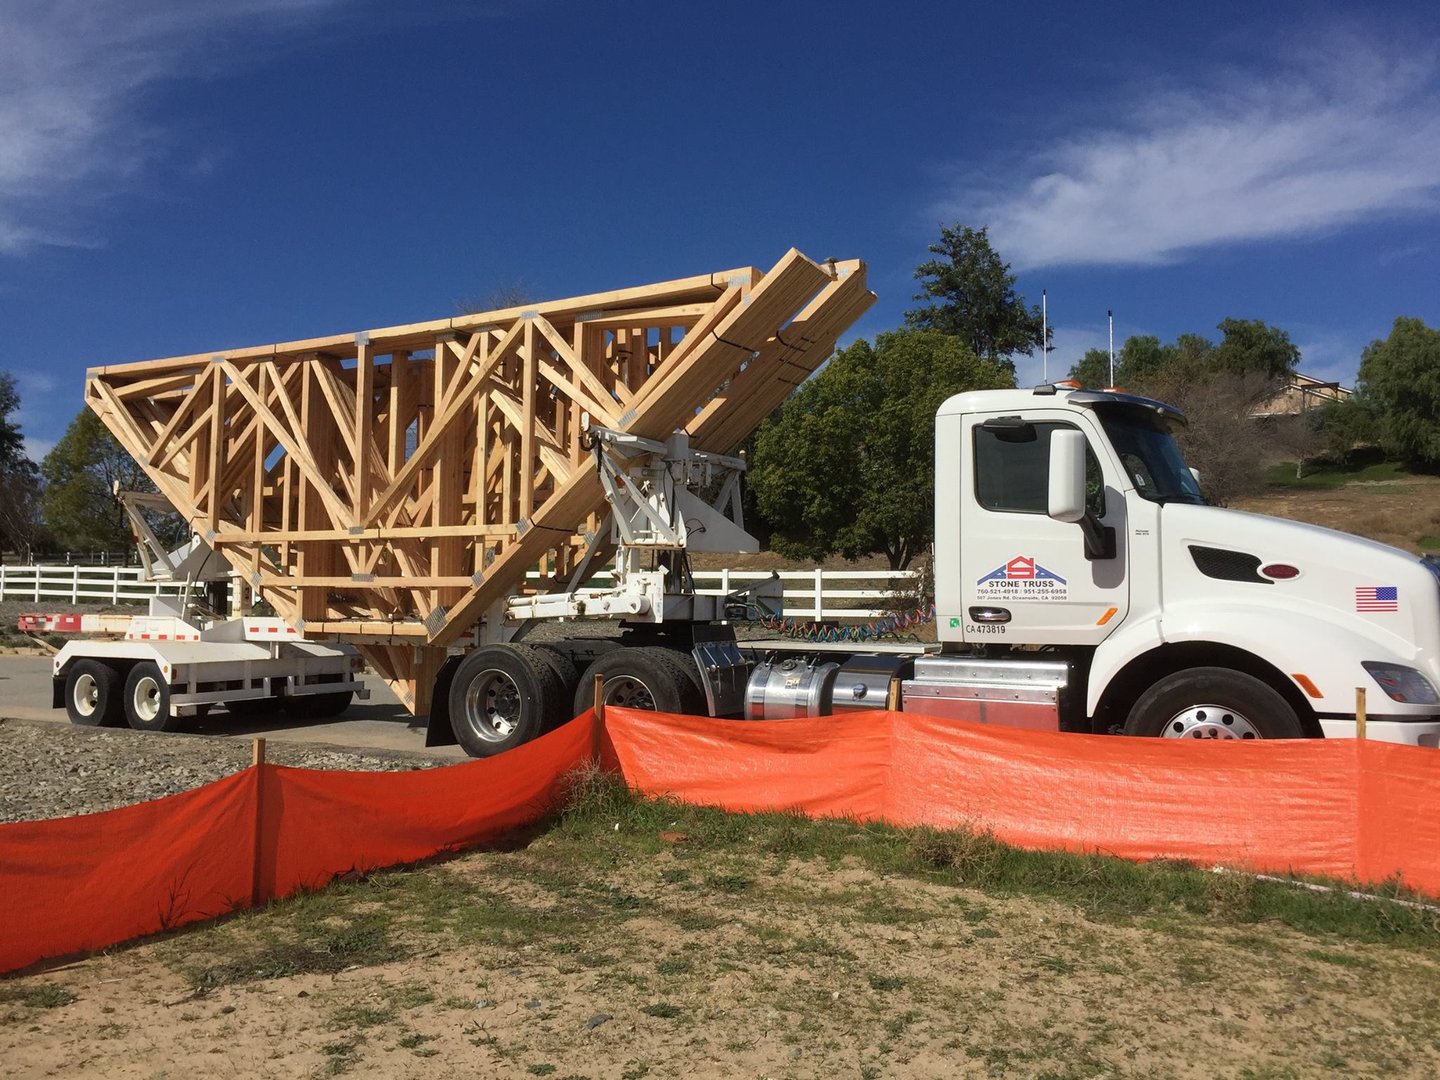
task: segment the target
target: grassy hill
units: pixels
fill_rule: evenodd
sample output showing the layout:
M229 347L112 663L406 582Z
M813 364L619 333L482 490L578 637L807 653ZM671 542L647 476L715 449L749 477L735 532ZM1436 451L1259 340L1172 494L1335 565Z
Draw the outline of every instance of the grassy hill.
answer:
M1440 476L1413 473L1394 463L1382 462L1351 469L1327 469L1308 472L1297 480L1294 462L1277 464L1270 472L1266 491L1237 501L1234 508L1310 522L1369 538L1413 552L1440 551Z

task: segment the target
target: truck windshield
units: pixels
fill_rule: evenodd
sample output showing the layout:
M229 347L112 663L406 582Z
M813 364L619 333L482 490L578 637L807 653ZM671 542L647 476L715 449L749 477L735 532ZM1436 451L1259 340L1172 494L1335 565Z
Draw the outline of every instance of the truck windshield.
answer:
M1171 434L1168 420L1145 409L1123 406L1119 407L1100 407L1095 410L1130 480L1134 484L1138 494L1150 501L1201 504L1205 502L1194 475L1189 471Z

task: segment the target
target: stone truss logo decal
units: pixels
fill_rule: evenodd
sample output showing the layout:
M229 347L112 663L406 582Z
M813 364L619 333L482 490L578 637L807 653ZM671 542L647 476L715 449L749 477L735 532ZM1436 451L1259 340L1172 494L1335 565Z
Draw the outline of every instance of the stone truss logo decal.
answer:
M1042 565L1033 557L1018 555L978 579L976 592L977 598L988 599L1003 598L1033 600L1065 600L1068 596L1068 586L1066 578Z

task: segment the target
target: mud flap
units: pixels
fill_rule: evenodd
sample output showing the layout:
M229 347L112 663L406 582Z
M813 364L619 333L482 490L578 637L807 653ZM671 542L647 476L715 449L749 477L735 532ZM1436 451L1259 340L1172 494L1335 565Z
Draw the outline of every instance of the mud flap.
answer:
M459 655L452 655L447 658L437 673L431 695L431 707L427 722L425 746L430 747L458 744L450 721L449 696L455 673L464 657Z

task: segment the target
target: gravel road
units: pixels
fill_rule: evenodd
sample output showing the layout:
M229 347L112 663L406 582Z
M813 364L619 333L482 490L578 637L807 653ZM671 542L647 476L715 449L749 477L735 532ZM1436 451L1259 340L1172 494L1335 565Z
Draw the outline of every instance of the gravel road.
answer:
M177 793L208 783L250 766L251 747L248 741L194 735L141 733L122 728L89 728L21 720L0 720L0 823L91 813ZM453 760L399 751L357 751L331 746L270 741L266 748L267 760L277 764L318 769L399 771L453 764Z

